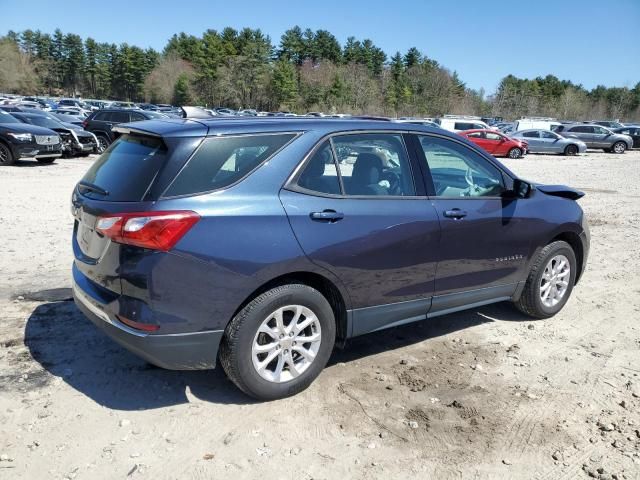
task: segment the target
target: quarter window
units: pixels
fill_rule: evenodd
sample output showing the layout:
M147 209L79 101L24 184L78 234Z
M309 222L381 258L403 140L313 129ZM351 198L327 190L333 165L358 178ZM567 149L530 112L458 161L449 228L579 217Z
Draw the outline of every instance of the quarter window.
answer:
M230 137L221 137L207 138L175 179L166 192L164 196L175 196L207 192L226 187L243 178L294 138L295 134L280 134L264 135L246 135Z
M385 134L375 134L356 134L337 136L332 139L337 158L340 173L345 194L357 196L412 196L416 194L408 158L401 135Z
M420 142L425 155L434 185L436 195L440 197L483 197L498 196L505 190L503 177L499 169L498 169L477 153L463 145L456 142L438 137L420 136Z

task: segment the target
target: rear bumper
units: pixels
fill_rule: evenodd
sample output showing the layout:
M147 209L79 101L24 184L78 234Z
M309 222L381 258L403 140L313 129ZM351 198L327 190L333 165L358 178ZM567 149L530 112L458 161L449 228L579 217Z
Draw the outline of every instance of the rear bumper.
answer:
M210 369L215 367L218 349L224 330L177 334L149 334L137 331L119 322L114 315L105 309L106 305L102 304L91 295L90 288L83 289L74 279L73 286L73 294L76 305L85 316L96 326L114 340L128 350L151 363L162 368L174 370L187 370Z

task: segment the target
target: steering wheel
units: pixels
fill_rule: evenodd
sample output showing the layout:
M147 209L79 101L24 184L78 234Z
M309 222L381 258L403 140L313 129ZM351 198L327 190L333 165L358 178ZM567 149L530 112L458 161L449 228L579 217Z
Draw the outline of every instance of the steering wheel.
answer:
M400 179L398 175L394 172L389 170L386 170L381 173L380 177L381 181L386 181L390 184L388 190L391 195L401 195L400 183Z

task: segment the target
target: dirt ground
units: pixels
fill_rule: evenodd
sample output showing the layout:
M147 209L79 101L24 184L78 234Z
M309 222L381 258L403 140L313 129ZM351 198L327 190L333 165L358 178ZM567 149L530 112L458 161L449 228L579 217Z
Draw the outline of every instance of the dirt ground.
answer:
M640 479L640 151L619 156L595 152L572 158L536 155L505 162L522 177L542 182L570 184L588 193L580 202L591 223L592 243L588 269L565 309L553 319L532 322L507 304L494 305L373 334L351 341L346 350L335 352L329 366L308 390L288 400L255 404L233 387L222 371L176 372L152 368L102 335L78 311L70 300L70 192L92 159L66 159L49 166L30 164L0 169L0 479L93 479L134 478L173 479L264 478L283 479L524 478L547 479L597 478Z

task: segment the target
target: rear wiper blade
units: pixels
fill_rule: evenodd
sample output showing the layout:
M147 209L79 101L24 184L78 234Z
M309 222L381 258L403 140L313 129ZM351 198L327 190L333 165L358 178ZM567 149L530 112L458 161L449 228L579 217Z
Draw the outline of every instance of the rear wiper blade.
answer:
M78 182L78 186L97 193L103 196L108 196L109 192L95 184L89 182L83 181Z

